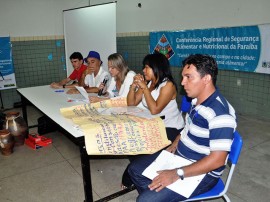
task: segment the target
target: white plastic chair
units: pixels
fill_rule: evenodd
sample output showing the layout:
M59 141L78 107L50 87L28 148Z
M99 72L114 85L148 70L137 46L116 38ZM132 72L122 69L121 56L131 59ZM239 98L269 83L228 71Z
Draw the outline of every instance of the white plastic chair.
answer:
M218 182L211 190L207 192L193 197L186 200L184 201L199 201L209 199L223 198L225 201L230 202L230 200L226 193L229 187L232 177L234 170L239 158L241 151L243 143L242 139L240 135L236 130L234 133L234 137L233 141L229 155L227 165L225 165L229 167L229 172L226 180L224 185L223 179L222 181L221 177Z

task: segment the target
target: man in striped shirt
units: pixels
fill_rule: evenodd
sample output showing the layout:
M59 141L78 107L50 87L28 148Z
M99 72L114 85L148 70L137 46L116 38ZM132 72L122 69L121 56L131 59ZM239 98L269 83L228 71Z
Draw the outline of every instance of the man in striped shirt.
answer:
M150 201L161 202L165 201L168 202L185 200L185 197L165 187L178 180L203 174L207 174L205 176L193 192L190 197L206 192L216 184L224 169L226 162L228 153L230 150L236 125L236 117L234 109L230 104L220 93L216 87L216 81L218 72L217 63L211 56L198 54L188 56L183 62L183 69L182 73L183 79L181 83L186 91L188 97L193 98L192 103L192 107L186 118L186 124L181 133L167 150L192 161L193 163L187 166L170 170L165 170L159 171L157 176L152 180L142 176L142 172L155 160L159 153L142 157L132 163L129 167L129 174L139 193L137 200L143 202Z

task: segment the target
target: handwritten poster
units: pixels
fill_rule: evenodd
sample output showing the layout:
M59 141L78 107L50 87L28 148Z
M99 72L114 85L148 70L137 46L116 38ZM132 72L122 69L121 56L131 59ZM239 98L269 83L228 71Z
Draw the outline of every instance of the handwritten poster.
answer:
M60 111L63 116L67 118L77 117L88 116L97 115L98 113L98 111L94 109L98 108L102 108L121 107L126 107L127 105L127 103L126 98L120 97L122 98L104 100L100 102L95 103L78 105L67 108L61 108Z
M167 138L165 127L163 121L159 118L150 119L146 119L138 117L126 115L120 115L116 116L110 116L111 120L105 117L97 117L98 119L93 120L93 118L88 119L86 124L80 125L85 135L85 141L87 152L88 154L103 155L122 155L151 154L160 150L167 146L171 143Z
M78 105L66 108L61 108L60 111L63 116L70 119L74 117L78 117L91 116L97 115L99 114L97 110L89 104L81 104L83 105Z
M73 120L74 124L79 125L84 134L87 153L93 155L128 155L147 154L151 154L160 150L172 143L167 138L164 122L158 117L154 118L145 118L137 116L134 114L131 115L127 114L120 114L106 115L99 113L96 108L89 104L81 105L60 109L61 114L65 117ZM114 106L118 107L124 104L117 99L117 102L107 102L108 106Z
M126 97L115 97L117 98L113 98L106 100L104 100L100 102L95 103L91 103L91 105L92 107L101 108L119 107L127 106L127 102Z

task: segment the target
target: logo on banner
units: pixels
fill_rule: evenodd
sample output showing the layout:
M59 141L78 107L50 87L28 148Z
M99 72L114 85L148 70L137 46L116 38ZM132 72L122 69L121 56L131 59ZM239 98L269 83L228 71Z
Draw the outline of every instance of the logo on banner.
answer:
M163 34L161 38L159 40L157 44L154 49L154 53L161 53L163 54L167 57L168 61L175 53L165 35Z

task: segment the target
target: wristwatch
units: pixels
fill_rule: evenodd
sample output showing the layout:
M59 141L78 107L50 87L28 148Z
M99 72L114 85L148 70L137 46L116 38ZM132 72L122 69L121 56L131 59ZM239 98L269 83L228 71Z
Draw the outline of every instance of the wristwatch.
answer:
M177 170L177 174L180 178L182 181L184 178L184 170L180 168L178 169Z
M65 88L66 84L65 84L61 87Z

